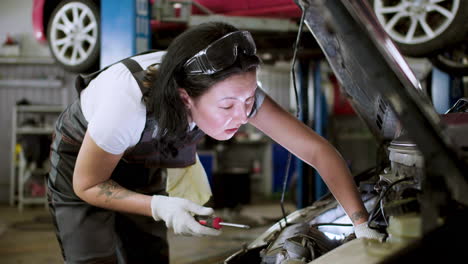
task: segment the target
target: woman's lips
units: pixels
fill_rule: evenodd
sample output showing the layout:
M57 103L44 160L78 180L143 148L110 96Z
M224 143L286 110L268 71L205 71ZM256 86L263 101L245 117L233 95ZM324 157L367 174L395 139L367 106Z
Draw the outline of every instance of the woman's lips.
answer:
M239 129L237 128L233 128L231 129L226 129L225 132L229 134L234 133Z

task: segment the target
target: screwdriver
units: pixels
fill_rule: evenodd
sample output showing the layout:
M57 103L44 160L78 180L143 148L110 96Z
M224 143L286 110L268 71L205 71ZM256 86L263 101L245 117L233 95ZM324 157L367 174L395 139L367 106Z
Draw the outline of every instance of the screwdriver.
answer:
M251 227L247 225L246 225L225 222L224 223L220 217L200 216L195 216L195 219L202 225L216 229L220 229L223 226L227 226L241 228L248 229Z

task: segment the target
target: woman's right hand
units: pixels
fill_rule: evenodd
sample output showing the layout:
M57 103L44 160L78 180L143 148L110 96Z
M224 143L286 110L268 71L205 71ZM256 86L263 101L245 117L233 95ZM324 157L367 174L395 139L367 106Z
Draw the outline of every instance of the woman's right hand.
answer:
M151 200L151 209L153 218L157 221L161 220L165 221L167 227L173 229L175 234L181 235L202 236L216 236L221 234L221 231L201 225L194 219L193 214L197 215L208 216L213 214L214 212L212 208L204 207L190 201L189 200L176 197L171 197L158 195L154 195Z

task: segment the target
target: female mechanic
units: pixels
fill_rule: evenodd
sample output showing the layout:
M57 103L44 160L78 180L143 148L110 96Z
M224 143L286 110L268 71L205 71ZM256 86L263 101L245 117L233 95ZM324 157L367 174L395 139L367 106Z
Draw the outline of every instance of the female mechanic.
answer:
M379 238L379 234L366 226L368 215L346 164L336 150L325 140L278 105L257 85L256 72L260 63L254 42L249 32L241 31L230 25L222 23L205 23L190 29L178 36L165 52L153 52L129 58L88 76L77 79L78 99L68 106L57 121L51 151L51 170L47 178L49 207L55 223L57 237L66 263L169 263L166 228L172 228L176 234L191 235L219 235L220 231L200 225L192 215L211 215L214 211L183 198L169 197L165 191L165 168L185 168L196 162L196 143L205 134L217 140L229 140L243 124L250 123L304 161L317 169L331 191L351 219L358 237Z

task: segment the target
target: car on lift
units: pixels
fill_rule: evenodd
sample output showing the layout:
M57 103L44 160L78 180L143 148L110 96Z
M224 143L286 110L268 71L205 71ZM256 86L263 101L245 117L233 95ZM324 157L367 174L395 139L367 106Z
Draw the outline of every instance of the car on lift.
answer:
M99 62L100 46L100 0L33 0L32 20L35 39L43 43L48 42L51 54L57 63L67 70L73 72L85 72L94 69ZM193 1L192 14L204 15L208 10L215 15L281 18L298 20L301 12L292 0L244 0L230 1L208 0ZM165 49L170 41L187 27L185 23L168 22L152 19L151 24L152 36L152 48L159 49ZM152 5L163 4L167 0L148 0ZM177 1L169 1L170 5L175 5L174 12L177 12ZM276 42L267 40L266 42Z
M416 57L428 57L434 65L447 72L457 75L468 75L468 55L467 39L468 27L465 22L468 12L468 2L460 0L430 1L384 0L369 0L378 19L386 31L404 55ZM40 42L48 42L52 56L62 66L69 71L76 72L88 71L97 65L99 59L100 39L99 23L100 11L100 0L33 0L33 12L32 16L34 35ZM197 0L198 5L217 14L236 16L276 17L298 19L300 12L292 0L241 0L229 2L216 0ZM164 49L169 41L186 28L185 24L158 21L153 19L151 25L153 36L153 48ZM194 6L192 10L193 14L203 14L203 8ZM155 4L165 1L157 0Z
M431 1L425 0L410 1L406 0L371 0L370 2L379 22L380 22L387 33L398 46L404 55L416 57L427 57L437 67L453 75L468 75L468 30L466 19L468 15L468 1L458 0Z
M375 166L354 176L366 207L370 213L369 227L379 230L387 236L384 242L362 238L356 239L350 220L333 196L329 194L310 205L287 215L251 242L225 260L225 264L258 263L266 264L375 263L455 263L467 258L468 253L464 244L456 238L467 237L468 204L468 98L462 98L450 109L442 115L436 113L434 107L400 51L382 26L369 3L365 0L296 0L304 14L304 23L315 38L340 84L342 91L348 98L355 111L367 126L379 145Z

